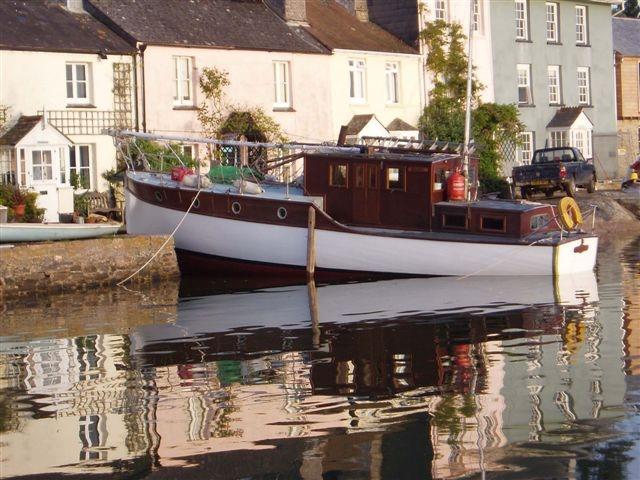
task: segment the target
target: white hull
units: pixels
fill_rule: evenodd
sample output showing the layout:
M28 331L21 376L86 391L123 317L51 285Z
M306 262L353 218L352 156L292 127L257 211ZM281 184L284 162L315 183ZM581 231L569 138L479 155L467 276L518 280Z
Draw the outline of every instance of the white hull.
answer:
M592 271L596 260L597 238L590 237L565 243L559 246L494 244L391 237L335 231L316 230L316 268L341 271L434 276L500 276L570 274ZM189 214L175 234L175 248L195 253L220 257L231 260L304 268L306 264L307 230L303 228L256 223L194 214ZM169 234L184 216L184 212L152 205L142 201L127 191L127 232L133 234ZM573 252L583 244L588 247L585 251Z
M62 240L84 239L116 234L122 224L43 224L15 223L13 224L0 224L0 243L45 241Z

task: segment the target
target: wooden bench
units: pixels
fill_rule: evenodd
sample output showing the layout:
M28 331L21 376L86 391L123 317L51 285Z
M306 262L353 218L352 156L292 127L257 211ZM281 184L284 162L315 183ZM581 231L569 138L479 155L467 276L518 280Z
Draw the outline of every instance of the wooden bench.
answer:
M109 192L101 192L92 191L84 193L84 198L87 204L88 215L95 214L103 215L112 220L118 220L122 221L123 217L123 209L115 206Z

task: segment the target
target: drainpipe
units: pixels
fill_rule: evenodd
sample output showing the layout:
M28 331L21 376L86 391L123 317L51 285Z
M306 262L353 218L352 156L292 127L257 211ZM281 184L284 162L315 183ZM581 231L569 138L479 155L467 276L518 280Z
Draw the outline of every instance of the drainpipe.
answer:
M134 107L135 127L135 131L139 131L139 119L138 96L138 71L137 52L132 54L133 72L133 91L134 97L133 101Z
M142 100L141 98L142 118L142 128L143 132L147 133L146 116L146 109L145 76L145 72L144 53L146 49L147 45L145 44L140 44L139 47L141 62L140 60L141 68L141 92Z

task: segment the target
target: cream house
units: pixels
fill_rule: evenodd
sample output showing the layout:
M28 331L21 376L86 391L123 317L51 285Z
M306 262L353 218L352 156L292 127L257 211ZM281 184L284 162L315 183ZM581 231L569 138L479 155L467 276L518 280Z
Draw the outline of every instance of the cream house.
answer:
M123 36L138 49L138 63L140 123L142 130L154 133L191 136L203 133L197 116L198 108L206 99L198 83L205 68L215 68L228 74L229 85L224 88L224 102L239 110L259 107L279 124L286 137L293 141L322 141L332 138L330 106L330 57L327 49L296 23L288 23L264 2L240 2L228 0L202 0L196 2L140 0L134 3L122 0L90 0L87 5L92 14ZM204 152L197 153L198 145L185 145L186 152L202 157Z
M423 79L422 62L419 52L370 21L365 2L355 2L359 8L355 8L353 2L306 0L306 19L308 23L307 31L331 50L330 79L331 93L332 131L335 138L342 125L349 125L349 139L359 139L374 132L379 134L374 136L392 136L392 131L406 137L418 137L417 125L423 104ZM365 123L366 129L354 131L355 126L360 125L364 116L374 115L377 121L384 127L382 131L375 121ZM400 121L402 125L401 132L397 127Z
M28 158L31 167L18 173L5 156L0 166L4 178L15 178L21 186L34 188L40 192L46 191L38 201L47 209L46 220L57 221L59 213L67 213L73 210L72 185L78 190L104 190L108 186L100 174L116 166L116 151L111 138L103 133L104 129L118 127L131 128L135 121L133 94L133 48L81 8L82 2L33 0L28 2L8 0L0 3L0 15L4 31L0 39L0 105L7 108L5 130L15 127L21 117L44 116L45 135L61 135L67 139L49 151L40 143L42 155L33 150L32 155L39 155L45 168L36 171L37 158ZM34 129L28 141L43 142L38 129ZM37 187L38 182L48 184L47 188Z

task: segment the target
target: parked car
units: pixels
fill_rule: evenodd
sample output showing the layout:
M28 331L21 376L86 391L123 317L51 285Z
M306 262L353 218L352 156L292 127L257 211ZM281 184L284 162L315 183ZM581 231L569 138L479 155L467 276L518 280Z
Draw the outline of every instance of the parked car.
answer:
M575 197L576 187L585 187L589 193L595 192L597 178L594 165L586 160L579 149L572 147L557 147L535 150L531 164L513 168L513 178L515 186L520 188L522 198L529 198L533 193L544 192L547 197L552 197L556 190L565 191L568 196Z

